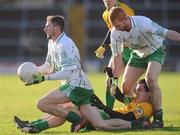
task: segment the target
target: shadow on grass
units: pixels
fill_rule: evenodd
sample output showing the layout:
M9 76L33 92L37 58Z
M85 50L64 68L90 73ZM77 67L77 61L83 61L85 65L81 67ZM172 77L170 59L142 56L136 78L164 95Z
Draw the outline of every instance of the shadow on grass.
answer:
M176 127L169 126L159 129L153 129L151 130L158 131L168 131L175 132L179 131L180 133L180 127Z
M142 131L163 131L176 132L180 132L180 127L176 127L168 126L167 127L154 129L153 128L145 130L141 129L143 130L126 130L112 131L108 131L106 132L111 132L115 133L120 132L130 132L128 131L135 132L139 131L137 132Z
M69 131L46 131L42 133L45 134L50 134L48 135L55 134L69 134L71 132Z
M125 130L111 131L102 131L104 132L118 133L129 132L135 132L139 131L137 132L146 131L161 131L176 132L180 132L180 127L174 127L171 126L162 128L157 129L153 129L141 130ZM72 132L68 131L45 131L44 134L69 134ZM80 132L82 133L94 131L96 130L91 130L89 131ZM97 131L100 132L101 132L101 131Z

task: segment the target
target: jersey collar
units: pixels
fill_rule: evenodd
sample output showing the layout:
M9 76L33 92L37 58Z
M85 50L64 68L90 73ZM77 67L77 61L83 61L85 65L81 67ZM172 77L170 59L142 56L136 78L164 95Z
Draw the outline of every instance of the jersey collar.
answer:
M135 28L136 26L135 22L132 17L129 17L131 22L131 28Z
M66 34L64 32L60 34L60 35L56 40L57 44L61 38Z

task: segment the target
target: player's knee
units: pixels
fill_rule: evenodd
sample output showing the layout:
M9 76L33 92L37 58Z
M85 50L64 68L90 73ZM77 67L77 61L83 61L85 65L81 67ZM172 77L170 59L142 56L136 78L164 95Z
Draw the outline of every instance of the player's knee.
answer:
M152 88L157 86L157 82L155 78L151 75L148 75L146 78L146 82L149 87Z
M46 102L44 100L40 99L40 101L39 99L36 105L38 109L44 112L45 112L46 107L47 109Z
M125 95L130 93L131 92L131 88L133 88L127 83L123 83L122 86L122 91Z

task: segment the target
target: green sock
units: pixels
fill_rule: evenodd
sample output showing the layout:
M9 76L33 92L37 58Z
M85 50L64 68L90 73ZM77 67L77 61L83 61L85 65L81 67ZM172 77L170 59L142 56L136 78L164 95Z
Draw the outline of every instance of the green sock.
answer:
M34 124L39 122L42 121L43 121L43 119L40 119L32 121L31 120L30 124Z
M106 97L105 101L106 99L106 105L110 108L112 109L114 105L115 99L112 95L111 97L110 91L107 90L106 92L105 99Z
M67 120L72 123L79 123L81 121L81 117L76 113L72 111L70 111L67 116L66 119Z
M34 127L40 132L49 128L48 122L46 120L42 120L42 121L37 122L33 124L30 124Z
M141 121L135 120L137 121L131 121L131 129L134 129L132 130L137 129L142 129L143 127L143 122Z
M91 131L91 130L95 130L96 129L92 126L93 125L89 123L89 124L86 125L85 128L82 129L82 132Z
M159 110L155 110L153 114L154 120L164 121L163 120L163 110L161 109Z

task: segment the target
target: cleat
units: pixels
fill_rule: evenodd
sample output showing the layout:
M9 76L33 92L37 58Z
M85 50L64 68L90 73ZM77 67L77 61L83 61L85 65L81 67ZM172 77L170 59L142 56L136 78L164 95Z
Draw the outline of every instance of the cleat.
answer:
M31 125L29 124L25 124L23 128L21 128L21 131L27 133L39 133L39 131Z
M19 128L22 132L29 133L39 133L38 129L37 129L31 125L28 121L24 121L19 118L16 116L14 116L14 121L17 126L17 128Z
M164 126L164 122L157 119L153 120L152 124L152 128L163 128Z
M18 128L22 128L20 126L23 124L29 124L29 122L28 121L24 121L19 118L16 116L15 115L13 121L14 121L17 127ZM18 125L18 123L19 123L19 124Z

